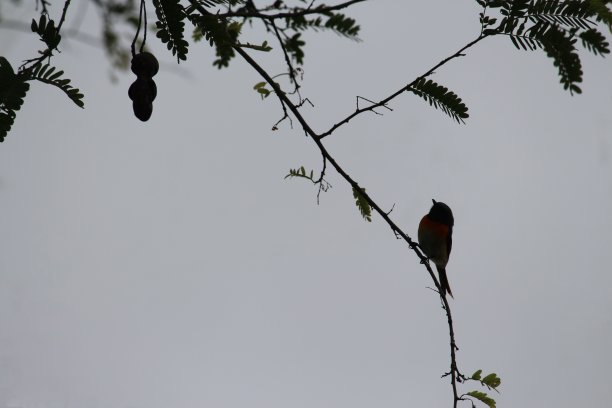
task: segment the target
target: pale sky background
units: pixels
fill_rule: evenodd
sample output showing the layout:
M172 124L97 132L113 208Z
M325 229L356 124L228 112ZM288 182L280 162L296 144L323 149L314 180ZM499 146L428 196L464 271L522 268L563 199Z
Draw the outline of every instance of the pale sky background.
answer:
M71 41L54 61L85 94L86 110L79 109L57 90L34 82L14 127L0 149L0 408L291 408L450 407L452 395L448 380L439 378L449 367L447 324L428 275L415 256L376 215L371 224L362 221L349 188L333 170L327 176L333 187L316 205L316 188L302 180L283 180L290 167L320 168L321 161L314 143L284 122L277 133L269 130L282 113L275 97L262 102L251 87L261 79L240 58L222 72L211 66L214 51L205 42L194 46L179 72L171 68L172 56L150 35L150 45L162 63L152 119L145 124L134 118L126 90L135 77L128 71L112 84L103 50ZM612 329L612 78L611 61L585 53L583 95L572 97L559 86L556 69L543 53L517 52L506 38L493 38L471 49L467 56L440 69L434 79L458 93L471 108L468 124L460 126L415 96L406 94L390 104L394 111L362 115L324 141L334 157L383 205L412 238L433 197L450 205L455 215L454 247L448 267L461 371L468 375L479 368L502 376L498 407L540 407L611 406ZM385 97L470 41L479 31L476 1L413 2L380 0L352 6L348 12L361 23L363 43L354 43L330 33L308 34L303 92L316 106L302 111L319 132L354 110L356 94L374 100ZM17 66L41 45L33 35L0 28L0 53ZM281 72L283 59L253 53L272 74ZM96 11L90 6L84 27L98 35ZM11 16L28 22L34 14L32 1ZM265 38L259 29L249 38L254 42ZM460 387L461 393L480 388L473 384ZM2 0L5 17L11 8Z

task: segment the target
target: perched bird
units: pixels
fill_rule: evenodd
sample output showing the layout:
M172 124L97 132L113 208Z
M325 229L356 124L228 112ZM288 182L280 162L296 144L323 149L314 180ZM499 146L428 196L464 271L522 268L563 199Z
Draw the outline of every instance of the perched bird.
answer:
M432 199L433 205L428 213L421 219L418 230L418 238L419 244L424 253L436 266L439 276L440 284L443 297L447 293L453 297L448 281L445 269L450 255L452 244L452 233L454 222L454 218L451 209L445 204Z

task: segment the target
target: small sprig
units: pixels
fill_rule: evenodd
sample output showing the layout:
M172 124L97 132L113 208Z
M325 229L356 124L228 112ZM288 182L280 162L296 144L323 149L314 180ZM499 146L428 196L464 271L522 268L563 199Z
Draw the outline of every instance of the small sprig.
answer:
M427 80L422 78L409 87L410 91L424 99L432 106L443 111L446 114L458 123L466 123L463 121L469 117L467 106L463 102L455 93L431 80Z
M371 222L372 220L372 209L369 203L362 193L366 191L365 188L359 187L360 191L353 187L353 196L356 200L356 204L362 216L366 221Z
M156 24L158 31L157 36L162 42L167 44L168 50L172 50L172 54L177 56L177 61L186 60L188 51L188 43L184 38L184 20L186 15L181 5L179 0L153 0L153 4L155 8L158 20Z
M39 64L34 67L30 73L28 80L36 80L57 87L62 91L78 106L84 108L83 95L78 88L75 88L70 84L71 80L66 78L62 78L64 71L59 70L47 64Z
M494 390L496 392L500 392L496 389L501 385L501 379L495 373L491 373L482 378L482 370L480 369L467 378L462 377L463 381L470 380L480 382L480 384L490 390ZM475 407L474 401L470 398L466 397L472 397L482 402L490 408L496 408L496 401L485 392L474 390L463 395L459 398L462 400L469 399L472 403L472 407Z

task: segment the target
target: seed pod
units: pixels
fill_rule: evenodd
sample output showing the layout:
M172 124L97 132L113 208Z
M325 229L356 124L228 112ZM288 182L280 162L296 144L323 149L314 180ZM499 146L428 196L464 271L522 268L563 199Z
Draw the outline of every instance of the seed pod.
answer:
M151 102L137 101L137 100L133 102L133 109L135 116L139 119L144 122L150 118L152 114L153 106Z
M156 75L159 69L159 64L157 60L154 55L148 52L141 52L133 57L131 63L131 71L139 77L151 78Z
M139 77L132 83L128 91L128 95L132 101L145 101L152 102L156 98L157 92L157 88L155 82L151 79L147 79Z

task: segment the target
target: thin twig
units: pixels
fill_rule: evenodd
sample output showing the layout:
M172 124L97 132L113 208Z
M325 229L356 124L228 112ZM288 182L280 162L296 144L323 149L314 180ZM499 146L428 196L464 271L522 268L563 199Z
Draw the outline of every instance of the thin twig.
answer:
M289 17L293 17L314 14L321 14L346 8L354 4L366 1L367 0L352 0L333 6L323 6L312 8L295 8L294 11L273 14L269 14L258 12L240 11L214 14L219 18L242 17L247 18L274 19L281 19ZM194 3L189 0L193 5Z
M56 29L58 34L59 34L61 28L65 21L66 16L68 8L70 4L71 0L66 0L63 9L62 14L60 20Z
M289 76L295 87L293 93L297 93L300 100L301 98L299 91L300 86L295 76L295 72L288 53L285 46L283 42L279 31L273 19L269 20L269 22L272 27L277 38L285 59L286 64L288 69Z
M328 130L319 136L321 138L327 137L344 124L347 124L350 120L364 112L371 111L378 107L385 106L387 103L408 90L419 81L433 74L436 69L454 59L464 55L463 52L488 36L488 34L481 34L475 39L467 44L455 53L439 62L425 73L415 79L411 82L389 96L374 104L364 108L358 109L339 122L335 124Z
M147 16L146 4L144 0L142 2L142 7L144 16L143 35L143 40L140 47L140 53L142 53L144 49L144 47L146 43L148 27Z

